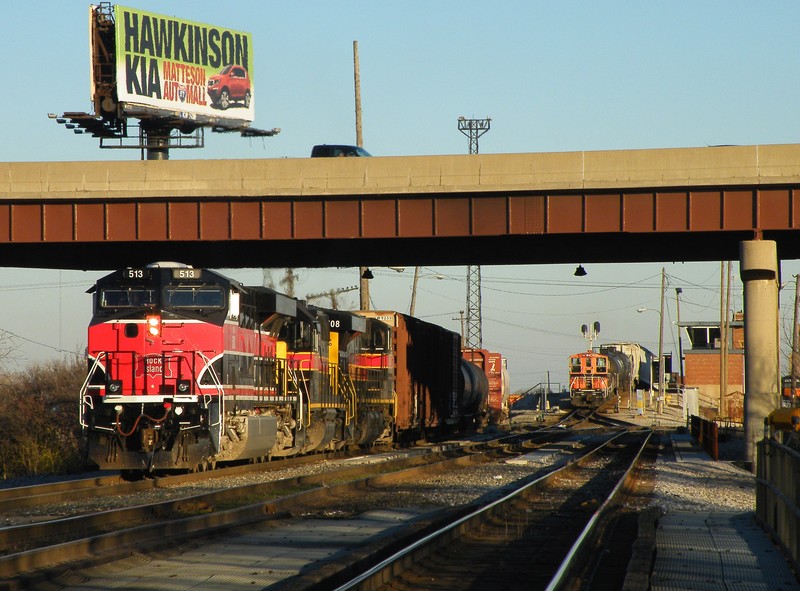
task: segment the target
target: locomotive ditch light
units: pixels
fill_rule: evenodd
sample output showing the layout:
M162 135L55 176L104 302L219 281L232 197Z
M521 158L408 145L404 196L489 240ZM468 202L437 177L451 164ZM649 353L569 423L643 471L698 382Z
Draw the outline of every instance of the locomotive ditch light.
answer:
M191 380L177 380L177 391L182 394L185 394L189 392L191 388Z
M161 336L161 320L160 316L156 315L148 315L146 318L146 323L149 335L156 337Z
M106 385L106 392L113 394L119 394L122 388L122 384L121 380L109 380Z

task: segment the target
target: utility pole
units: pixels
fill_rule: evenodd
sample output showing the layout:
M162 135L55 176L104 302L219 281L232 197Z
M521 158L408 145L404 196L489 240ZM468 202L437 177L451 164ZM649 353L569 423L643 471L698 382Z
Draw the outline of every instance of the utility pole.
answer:
M661 299L659 317L659 343L658 347L659 365L659 389L657 405L657 413L662 415L665 396L665 388L664 375L665 373L663 351L663 337L664 315L665 291L665 270L662 266L661 281Z
M358 43L355 39L353 43L354 63L354 77L355 99L355 115L356 137L356 145L363 148L362 125L362 114L360 88L360 71L358 51Z
M727 394L728 380L728 349L729 333L728 326L729 322L728 315L730 283L730 273L731 275L730 260L727 263L727 286L725 280L725 270L726 262L721 262L720 273L721 287L720 310L720 383L719 406L719 417L723 417L725 410L724 401Z
M797 347L800 347L800 326L798 323L800 320L800 275L795 275L796 286L795 293L794 321L793 328L792 348L790 360L791 372L790 374L791 378L791 405L795 407L796 401L795 393L797 385L797 377L800 372L800 354Z
M410 306L409 315L414 317L415 308L417 287L419 278L420 267L416 265L414 272L412 291Z
M354 70L355 109L356 145L363 148L361 101L360 86L360 70L358 52L358 42L354 39L353 44ZM359 279L360 309L365 311L370 309L369 281L368 277L369 269L366 267L359 267Z
M471 265L467 267L467 309L466 313L467 331L465 347L476 349L482 348L482 329L481 276L480 266ZM489 130L491 119L470 119L460 116L458 120L458 129L469 138L469 154L479 154L478 138Z
M464 311L460 309L459 314L461 315L457 318L453 318L453 320L460 320L461 326L461 330L462 348L466 348L465 341L465 322Z
M677 324L678 330L679 365L680 378L681 382L680 385L682 388L685 382L684 375L683 359L682 340L681 336L682 332L682 329L680 325L680 296L682 293L682 288L679 287L675 289L676 295Z

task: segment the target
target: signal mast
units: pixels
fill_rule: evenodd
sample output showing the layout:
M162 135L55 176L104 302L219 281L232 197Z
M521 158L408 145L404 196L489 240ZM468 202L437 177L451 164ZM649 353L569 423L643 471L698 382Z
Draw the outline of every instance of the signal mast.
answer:
M596 339L600 332L600 323L597 321L595 321L590 328L586 323L581 326L581 331L585 339L588 341L589 345L588 351L593 351L593 343L595 339Z

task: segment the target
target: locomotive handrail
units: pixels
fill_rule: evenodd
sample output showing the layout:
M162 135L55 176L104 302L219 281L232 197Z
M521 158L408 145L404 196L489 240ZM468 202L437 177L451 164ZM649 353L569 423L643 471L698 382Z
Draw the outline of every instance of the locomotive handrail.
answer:
M337 365L332 368L336 374L338 390L346 402L345 419L345 424L349 424L355 416L356 412L356 395L355 388L349 374L342 372L340 367Z
M219 410L217 423L209 423L209 427L218 426L218 432L217 441L222 442L222 434L225 412L225 402L224 389L209 357L205 355L202 351L196 350L195 354L201 358L206 364L212 383L216 387L218 394L218 400ZM209 407L211 396L204 392L202 392L206 408ZM195 372L193 375L196 376Z
M82 428L85 428L89 425L84 421L83 414L84 406L87 405L92 409L94 408L91 396L89 396L87 401L86 392L96 369L100 364L100 358L107 355L107 352L99 352L95 358L94 362L88 373L86 378L83 383L79 392L80 403L79 406L79 423Z
M286 368L286 374L292 381L298 393L298 418L302 427L306 427L310 426L310 412L306 418L305 413L306 408L304 404L304 394L302 385L303 381L298 379L296 373L295 368L291 367L287 359ZM305 393L307 396L307 389Z

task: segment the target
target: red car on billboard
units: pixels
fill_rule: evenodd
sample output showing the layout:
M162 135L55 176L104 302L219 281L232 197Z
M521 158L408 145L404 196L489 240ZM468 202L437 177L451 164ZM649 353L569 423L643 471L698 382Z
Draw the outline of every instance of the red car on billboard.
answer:
M242 102L245 108L249 108L251 99L251 85L247 70L242 65L227 65L220 73L209 77L207 85L207 91L213 106L225 110L234 102Z

